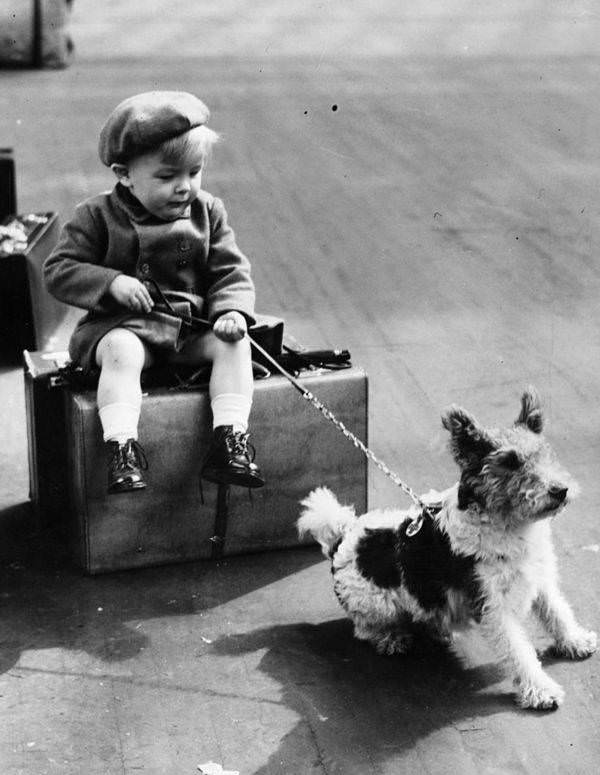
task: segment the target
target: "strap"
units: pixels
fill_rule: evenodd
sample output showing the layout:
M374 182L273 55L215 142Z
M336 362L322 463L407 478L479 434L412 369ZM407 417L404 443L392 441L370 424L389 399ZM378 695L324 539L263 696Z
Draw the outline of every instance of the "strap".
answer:
M43 35L42 0L33 0L32 15L32 63L33 67L38 68L42 67L43 61Z
M212 543L212 548L211 555L212 559L219 559L223 557L229 512L229 494L230 490L229 485L218 485L216 510L214 528L214 535L209 539Z
M144 285L149 286L153 289L155 296L157 296L159 301L166 306L166 307L175 317L180 317L177 313L157 282L153 279L148 279L144 281ZM152 291L151 294L152 297Z

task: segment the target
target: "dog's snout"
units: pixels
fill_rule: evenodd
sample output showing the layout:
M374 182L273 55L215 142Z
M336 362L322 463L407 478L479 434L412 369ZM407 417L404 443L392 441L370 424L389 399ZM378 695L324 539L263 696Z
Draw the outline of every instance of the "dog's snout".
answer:
M568 491L567 487L557 485L549 487L549 494L558 501L562 502L566 499Z

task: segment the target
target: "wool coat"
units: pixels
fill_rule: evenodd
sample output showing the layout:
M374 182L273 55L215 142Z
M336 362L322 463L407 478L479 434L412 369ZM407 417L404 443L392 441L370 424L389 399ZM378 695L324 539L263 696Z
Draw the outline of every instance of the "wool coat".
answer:
M221 200L204 191L200 192L181 218L167 222L154 217L118 182L113 190L93 197L78 205L73 218L64 225L58 244L44 263L44 277L48 289L59 301L88 310L78 324L71 338L69 349L72 360L87 370L95 366L95 346L107 332L116 327L130 328L148 344L166 350L181 349L187 328L177 319L156 309L147 315L132 312L117 303L107 290L115 277L122 273L157 283L179 314L205 317L212 323L223 313L234 310L243 314L249 325L254 323L255 290L250 273L250 263L238 247Z

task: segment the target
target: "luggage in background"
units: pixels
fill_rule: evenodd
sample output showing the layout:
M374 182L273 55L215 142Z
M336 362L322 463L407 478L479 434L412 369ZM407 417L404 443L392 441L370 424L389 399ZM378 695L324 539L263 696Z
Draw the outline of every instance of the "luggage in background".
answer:
M16 188L16 180L15 163L13 155L13 150L10 148L0 148L0 223L2 223L7 216L14 215L17 211Z
M43 263L57 242L59 231L58 217L54 212L8 216L0 224L0 358L2 362L18 363L22 357L23 350L53 351L66 349L77 320L83 315L84 311L61 303L49 294L44 285L42 273Z
M15 0L0 0L0 67L62 68L67 66L71 60L74 46L68 31L72 0Z

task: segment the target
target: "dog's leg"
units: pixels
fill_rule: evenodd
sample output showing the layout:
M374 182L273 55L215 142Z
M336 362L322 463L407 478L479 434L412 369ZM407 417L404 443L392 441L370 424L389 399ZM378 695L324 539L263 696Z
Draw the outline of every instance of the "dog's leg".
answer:
M454 636L452 628L450 626L450 617L446 615L444 611L438 611L435 616L419 619L419 625L423 633L431 644L441 647L451 647L454 641Z
M410 649L413 643L413 635L405 630L401 622L394 624L371 623L363 619L360 620L354 619L354 635L357 639L369 642L376 650L380 655L402 655L407 653Z
M534 603L534 610L548 632L555 640L555 649L558 653L571 659L583 659L589 657L597 648L597 637L595 632L586 630L578 624L570 606L555 583L548 582L540 591Z
M564 692L561 686L553 680L544 672L535 650L517 617L505 608L498 608L483 613L481 625L495 644L500 654L508 665L514 677L514 682L517 688L517 702L521 707L544 710L557 708L564 699Z

